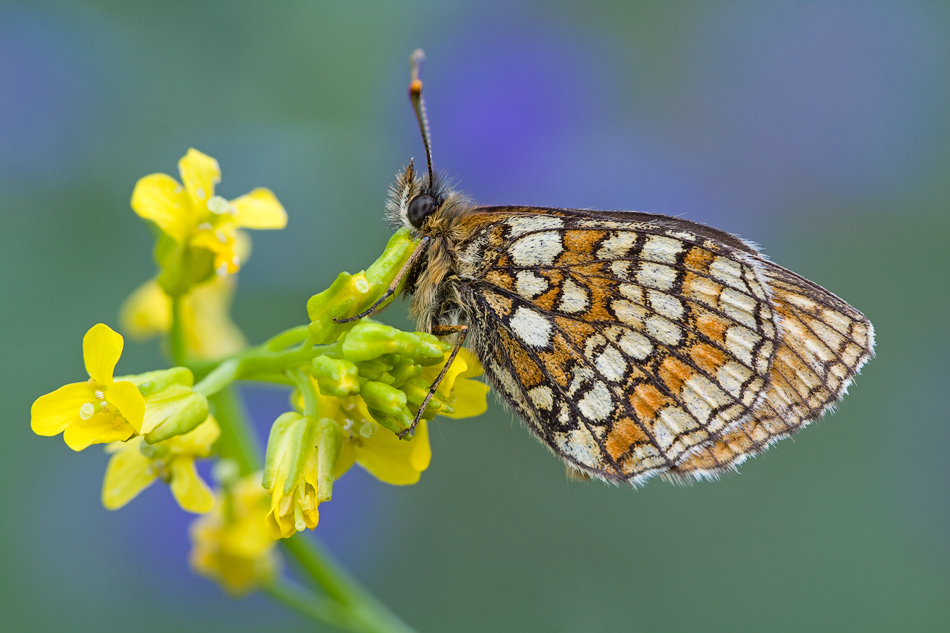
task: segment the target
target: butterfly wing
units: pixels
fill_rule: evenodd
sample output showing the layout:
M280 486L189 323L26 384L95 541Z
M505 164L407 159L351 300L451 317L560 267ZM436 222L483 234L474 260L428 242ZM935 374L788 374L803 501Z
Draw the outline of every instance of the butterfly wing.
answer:
M669 473L674 477L709 478L737 465L780 439L787 437L820 417L842 397L862 366L873 356L874 334L872 325L864 315L828 291L782 267L766 262L764 271L780 320L780 339L770 371L769 382L764 399L753 411L749 419L681 460Z
M763 263L751 246L728 234L690 222L664 216L516 207L483 207L472 210L459 222L464 236L456 248L456 296L468 315L473 346L494 386L544 442L575 469L607 480L639 483L651 475L671 471L700 447L746 421L765 395L777 341L779 319L763 276Z

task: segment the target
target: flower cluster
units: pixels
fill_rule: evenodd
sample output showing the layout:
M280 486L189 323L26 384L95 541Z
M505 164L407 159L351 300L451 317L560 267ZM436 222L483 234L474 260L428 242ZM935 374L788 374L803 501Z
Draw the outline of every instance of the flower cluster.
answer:
M125 339L105 324L95 324L85 335L82 346L87 380L64 386L35 400L31 412L32 431L45 437L62 433L68 446L77 451L102 443L110 457L101 491L105 508L120 509L157 480L165 483L182 509L201 515L192 526L192 567L236 594L277 582L280 571L275 545L279 540L318 525L318 505L332 499L334 482L356 463L382 481L401 486L417 482L431 460L427 423L437 415L459 418L485 412L487 386L474 379L482 371L473 355L427 333L401 331L369 320L337 322L367 309L393 285L416 244L407 231L396 232L380 259L362 273L341 273L330 288L307 301L310 322L280 333L259 346L250 346L228 314L237 274L251 247L243 228L276 229L286 225L286 213L272 192L260 188L229 202L214 193L221 174L216 161L192 148L179 162L181 183L163 173L146 176L135 186L131 208L156 229L156 276L133 293L121 309L120 322L126 333L137 338L165 334L174 367L116 377ZM250 426L234 403L233 385L242 379L291 385L289 410L271 423L262 473L254 471L260 457L248 453ZM217 491L199 475L198 460L213 460Z

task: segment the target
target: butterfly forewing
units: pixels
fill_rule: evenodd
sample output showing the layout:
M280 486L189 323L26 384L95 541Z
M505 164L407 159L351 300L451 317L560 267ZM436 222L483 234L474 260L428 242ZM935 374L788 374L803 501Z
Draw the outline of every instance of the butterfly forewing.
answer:
M762 264L752 248L733 237L693 223L660 216L514 207L474 209L457 223L467 237L456 249L461 302L470 319L474 346L490 378L540 438L575 467L606 479L638 482L650 474L673 470L693 449L724 434L748 417L763 397L776 344L778 320L762 278Z

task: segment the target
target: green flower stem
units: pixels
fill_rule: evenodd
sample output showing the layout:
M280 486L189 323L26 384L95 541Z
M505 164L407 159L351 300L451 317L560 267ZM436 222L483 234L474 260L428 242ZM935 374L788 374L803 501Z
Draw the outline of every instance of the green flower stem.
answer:
M169 353L174 365L185 365L187 358L187 348L182 315L183 311L182 297L179 295L171 296L172 318L169 334Z
M221 362L203 377L193 389L209 397L237 380L242 379L250 379L260 376L271 375L308 364L316 356L324 352L326 346L305 345L288 351L276 352L268 350L266 344L245 350ZM282 379L281 384L287 384Z
M280 333L265 342L263 346L268 350L277 351L285 349L293 345L304 343L309 337L309 325L302 325L290 329Z
M290 538L282 540L282 544L287 550L329 596L348 608L361 625L358 630L368 633L415 633L415 631L390 611L346 572L312 539L308 539L301 533Z
M303 398L304 405L303 414L311 417L315 419L318 417L317 393L308 375L298 369L289 373L295 384L300 391Z
M302 590L292 589L285 583L274 583L267 589L276 599L319 621L360 633L415 633L411 629L344 571L315 542L298 535L289 539L283 539L281 543L326 594L327 598L306 595ZM221 429L220 454L238 462L242 475L259 470L262 452L258 439L254 434L234 389L229 387L220 390L209 397ZM335 605L328 609L327 604Z
M219 451L222 457L235 460L240 465L240 471L242 475L253 472L261 468L260 460L263 450L246 417L243 406L233 388L225 388L209 396L209 401L213 407L214 414L221 430L221 435L219 441Z
M330 599L315 595L308 591L282 579L263 587L274 599L297 611L314 619L337 627L342 629L359 630L358 625L350 614L336 602Z

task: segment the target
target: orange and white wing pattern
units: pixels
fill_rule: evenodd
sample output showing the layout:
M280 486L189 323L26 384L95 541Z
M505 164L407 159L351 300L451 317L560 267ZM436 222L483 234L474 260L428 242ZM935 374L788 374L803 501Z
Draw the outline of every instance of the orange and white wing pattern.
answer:
M466 237L456 247L458 301L468 314L473 346L494 385L547 445L577 471L604 479L639 484L651 475L664 473L708 475L736 463L736 459L708 463L697 461L753 421L783 420L786 435L809 413L823 410L838 397L870 350L870 324L858 313L826 291L762 259L753 247L726 233L680 219L648 214L511 207L473 209L459 224ZM822 332L824 349L849 356L847 361L810 370L828 380L828 389L809 392L800 403L779 401L782 379L798 383L812 376L801 368L811 361L792 359L785 338L800 336L802 330ZM845 320L865 328L866 338L847 349L830 333ZM803 339L794 343L830 362L813 344Z
M749 419L694 452L675 466L669 474L673 477L711 478L728 468L734 468L746 459L818 419L841 398L862 366L873 355L874 337L873 327L864 315L831 293L794 273L774 264L766 263L765 276L772 293L772 300L780 317L780 338L769 374L769 383L764 399L754 410Z

